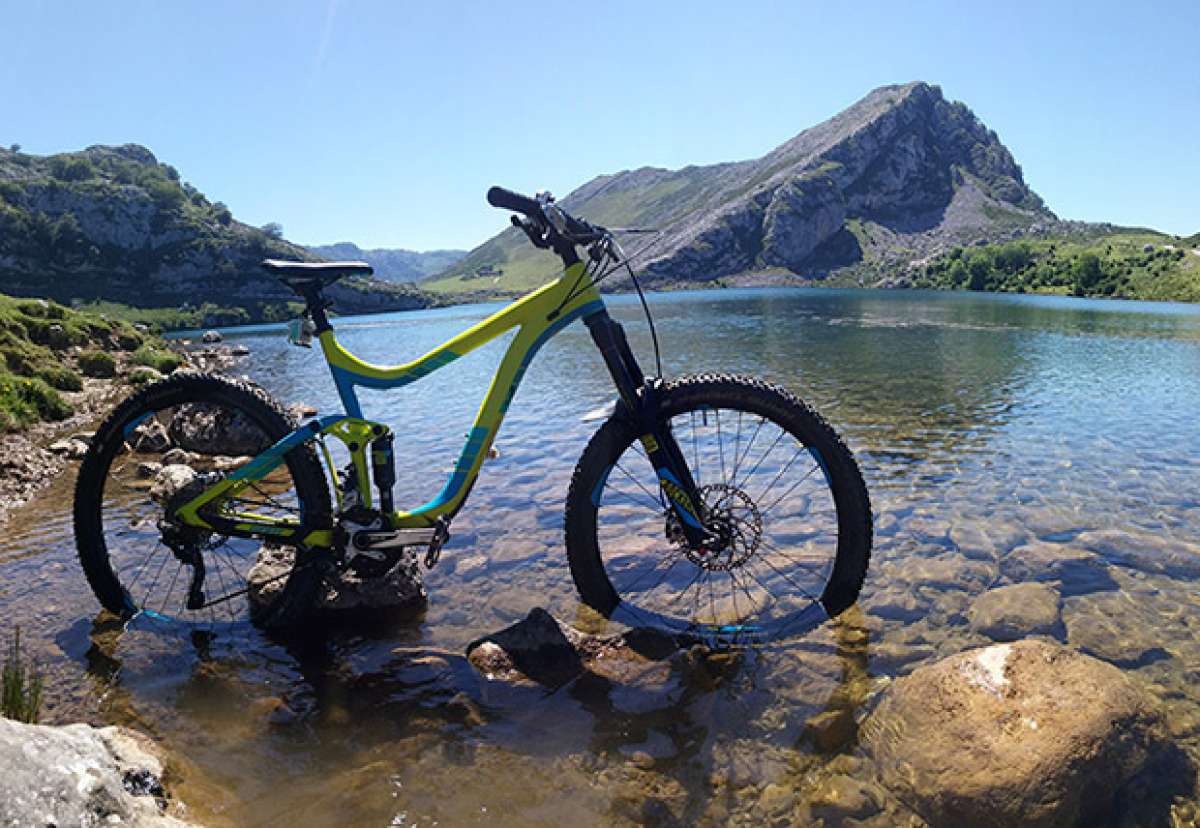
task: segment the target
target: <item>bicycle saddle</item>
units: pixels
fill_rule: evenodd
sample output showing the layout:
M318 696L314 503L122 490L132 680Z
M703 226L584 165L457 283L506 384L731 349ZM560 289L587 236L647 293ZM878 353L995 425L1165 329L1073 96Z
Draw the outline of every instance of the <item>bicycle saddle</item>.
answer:
M261 263L262 267L290 286L305 285L319 283L323 286L330 284L346 276L357 275L373 275L373 267L365 262L353 261L323 262L303 262L268 259Z

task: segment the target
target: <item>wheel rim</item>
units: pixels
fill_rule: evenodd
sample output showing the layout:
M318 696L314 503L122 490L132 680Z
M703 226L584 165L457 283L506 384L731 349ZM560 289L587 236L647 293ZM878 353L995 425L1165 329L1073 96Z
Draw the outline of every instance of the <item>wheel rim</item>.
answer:
M651 464L636 439L630 443L603 477L594 498L597 508L597 542L605 574L619 602L608 615L629 626L653 626L704 639L734 642L774 639L784 635L799 635L828 619L820 600L836 563L838 524L836 505L821 452L761 413L725 405L687 409L671 418L671 427L704 501L707 527L718 540L711 548L689 550L677 521L660 492Z
M177 509L217 482L231 475L274 442L268 428L244 410L225 403L206 401L156 407L130 415L118 430L125 438L108 459L99 505L100 540L109 570L122 590L125 614L160 622L207 628L237 626L269 613L278 601L293 565L295 551L287 546L264 551L263 542L190 527L178 518ZM233 497L224 498L208 507L224 515L249 512L270 519L300 521L303 517L303 503L288 465L283 464Z

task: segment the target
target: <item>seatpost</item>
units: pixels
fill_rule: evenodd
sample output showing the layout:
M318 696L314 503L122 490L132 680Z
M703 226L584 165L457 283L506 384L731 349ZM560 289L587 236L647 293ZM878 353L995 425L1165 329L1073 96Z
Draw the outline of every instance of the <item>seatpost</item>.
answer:
M332 329L326 311L328 306L318 283L304 289L301 294L305 300L307 313L314 323L315 332L318 336L323 333Z

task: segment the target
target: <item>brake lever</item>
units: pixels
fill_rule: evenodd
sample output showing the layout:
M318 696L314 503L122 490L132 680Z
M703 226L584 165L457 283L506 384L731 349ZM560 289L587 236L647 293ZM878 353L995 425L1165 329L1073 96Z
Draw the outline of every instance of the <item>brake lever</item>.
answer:
M513 215L509 218L513 226L517 227L524 231L533 245L541 249L548 249L550 245L549 241L545 239L543 234L535 222L531 219L524 219L517 215Z

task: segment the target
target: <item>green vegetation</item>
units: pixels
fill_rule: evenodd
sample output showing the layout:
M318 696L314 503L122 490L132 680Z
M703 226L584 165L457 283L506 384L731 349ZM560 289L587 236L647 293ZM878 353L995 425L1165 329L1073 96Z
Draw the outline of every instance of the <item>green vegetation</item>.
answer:
M36 723L39 718L44 684L44 678L42 674L29 666L22 651L20 637L20 627L15 632L0 675L0 715L18 721L28 723Z
M72 408L58 392L41 379L18 377L0 371L0 432L19 430L39 421L55 421L64 419L72 414Z
M183 359L176 353L149 345L144 345L132 354L132 360L135 364L151 368L163 374L169 373L177 368L183 363Z
M0 294L0 432L23 429L37 422L62 420L72 414L72 407L59 392L79 391L83 386L82 376L111 376L117 364L110 351L130 351L148 346L153 339L125 321L109 319L97 314L78 311L48 300L15 298Z
M116 360L109 354L102 351L92 351L80 354L77 359L80 371L87 377L108 378L116 375Z
M924 264L910 280L913 287L986 291L1051 293L1081 296L1200 302L1200 256L1194 255L1190 241L1147 231L1117 230L1055 238L1017 241L966 248L956 248Z

